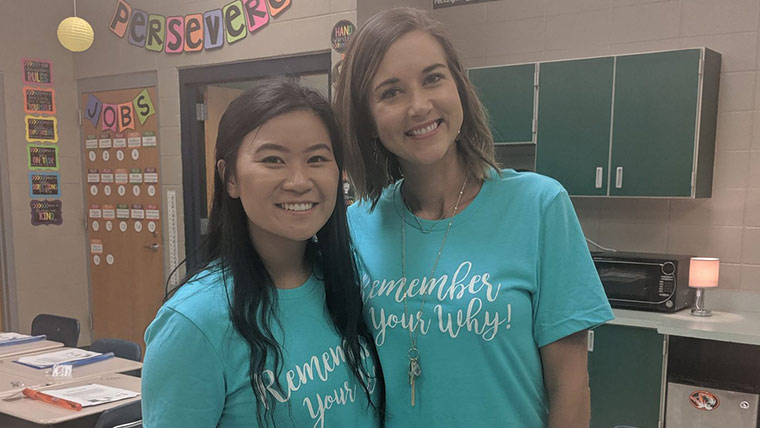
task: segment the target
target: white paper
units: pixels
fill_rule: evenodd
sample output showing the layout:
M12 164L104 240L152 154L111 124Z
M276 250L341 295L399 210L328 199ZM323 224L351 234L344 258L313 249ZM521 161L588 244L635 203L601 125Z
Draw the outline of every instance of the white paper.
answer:
M17 361L21 363L39 367L46 367L65 362L71 362L92 357L94 356L101 355L100 353L74 348L42 354L20 357Z
M47 390L41 391L46 394L55 397L78 403L85 407L108 403L125 399L139 396L139 393L123 389L97 384L90 384L79 386L54 390Z
M18 339L28 338L32 336L30 336L21 334L10 332L6 333L0 333L0 343L4 342L5 341L10 341Z

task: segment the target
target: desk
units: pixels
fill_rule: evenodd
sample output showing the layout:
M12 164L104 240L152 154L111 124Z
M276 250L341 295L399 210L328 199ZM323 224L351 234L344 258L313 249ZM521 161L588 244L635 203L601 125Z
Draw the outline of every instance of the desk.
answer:
M7 402L0 400L0 426L10 428L35 427L53 425L57 427L84 426L93 426L100 413L106 410L140 400L140 396L123 400L116 402L84 408L80 411L74 411L25 397L15 401ZM107 374L42 388L41 390L62 388L95 383L140 392L141 384L141 378L120 374Z
M0 397L6 396L22 390L25 386L32 387L37 387L46 383L44 382L40 384L37 379L12 373L0 372Z
M143 363L116 357L72 368L72 378L67 380L69 382L108 374L117 373L140 369ZM32 379L37 384L44 384L49 381L46 370L42 369L37 369L13 362L19 357L7 357L0 360L0 372ZM34 352L26 355L34 355L46 352ZM71 348L58 348L62 350Z
M40 340L36 341L12 345L6 345L0 346L0 359L45 351L63 347L63 343L47 340Z

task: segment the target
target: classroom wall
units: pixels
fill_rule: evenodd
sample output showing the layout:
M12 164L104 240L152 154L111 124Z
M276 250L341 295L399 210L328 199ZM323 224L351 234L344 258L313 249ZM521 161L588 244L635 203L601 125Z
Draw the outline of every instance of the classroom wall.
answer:
M39 313L54 313L79 319L82 326L81 343L89 343L89 313L83 211L83 191L81 173L74 64L74 56L59 45L56 36L57 25L63 18L73 13L73 3L65 1L33 0L0 0L0 39L3 43L0 59L0 70L4 75L4 92L6 135L0 136L0 144L7 145L8 171L0 171L0 179L9 181L13 231L13 240L7 243L15 258L15 266L7 267L15 270L18 328L22 333L29 333L32 318ZM33 227L31 223L26 144L24 128L22 61L24 57L52 60L53 87L56 91L56 99L58 126L63 222L62 226L43 226Z
M573 198L586 236L605 246L623 250L715 256L721 258L720 288L760 293L760 85L759 26L760 0L503 0L432 10L432 0L427 0L421 7L432 12L434 17L444 23L468 67L519 63L704 46L722 53L721 83L718 115L715 168L712 198L696 200L646 199L603 199ZM372 0L358 0L357 12L360 17L365 16L364 7L374 8ZM421 0L409 0L417 6Z

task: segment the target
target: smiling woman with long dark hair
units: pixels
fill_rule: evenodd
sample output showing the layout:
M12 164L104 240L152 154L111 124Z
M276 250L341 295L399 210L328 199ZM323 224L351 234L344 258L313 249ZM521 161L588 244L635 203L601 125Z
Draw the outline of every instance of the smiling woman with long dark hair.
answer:
M202 269L188 274L172 298L165 303L146 332L147 347L142 380L144 425L148 428L181 427L331 427L380 426L384 404L383 384L377 354L370 333L362 317L362 303L347 230L345 205L340 197L343 153L340 134L328 102L318 93L289 80L275 80L246 91L231 103L221 119L217 141L214 191L208 234L204 240Z

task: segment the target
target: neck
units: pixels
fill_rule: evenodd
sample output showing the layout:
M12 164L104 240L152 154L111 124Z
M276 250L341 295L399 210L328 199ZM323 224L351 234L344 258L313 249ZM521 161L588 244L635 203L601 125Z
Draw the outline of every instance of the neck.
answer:
M468 173L460 157L456 156L446 165L422 166L414 165L406 166L402 164L402 171L404 176L403 191L403 198L410 210L417 216L425 219L436 220L451 216L451 210L455 206L466 177ZM474 197L481 186L477 179L470 177L464 190L458 209L460 212Z
M290 289L295 288L303 284L308 278L311 273L311 266L308 262L305 257L307 241L293 241L280 239L276 240L263 238L255 239L252 235L251 237L254 247L262 260L273 281L276 288L281 289Z

